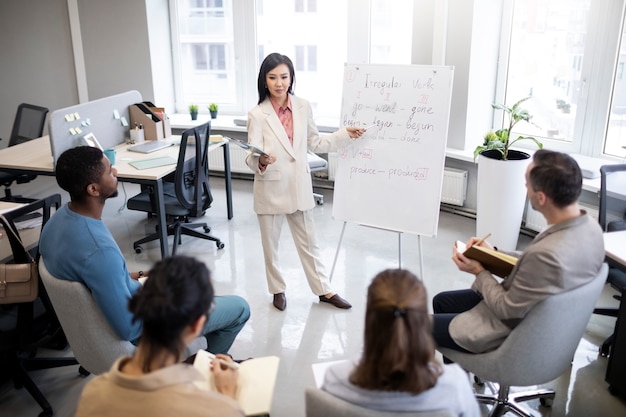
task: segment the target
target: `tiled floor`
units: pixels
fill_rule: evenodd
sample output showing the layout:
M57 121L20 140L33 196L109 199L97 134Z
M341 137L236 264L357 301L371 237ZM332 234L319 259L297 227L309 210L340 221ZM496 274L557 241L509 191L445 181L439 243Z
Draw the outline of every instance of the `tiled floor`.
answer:
M231 353L237 358L277 355L281 358L271 417L304 417L304 388L314 385L311 363L358 357L361 348L366 288L372 277L383 268L398 267L398 234L347 223L333 278L333 287L355 306L349 311L338 310L327 304L321 306L307 286L288 231L284 230L281 242L281 259L289 284L286 294L288 302L286 311L280 312L273 308L266 286L257 220L252 209L252 181L234 180L234 219L227 221L222 179L212 179L215 202L206 217L213 229L213 233L224 241L226 248L218 251L213 243L185 237L179 253L199 257L211 268L218 294L237 294L246 298L251 305L252 317L236 341ZM598 356L598 345L611 331L615 319L593 316L577 351L572 367L559 378L545 385L556 388L557 396L552 410L540 407L537 400L530 403L536 415L581 417L626 416L626 404L609 394L604 378L608 359ZM402 235L402 266L420 274L418 243L421 239L424 268L423 279L431 296L442 290L468 287L473 277L457 271L450 259L452 241L473 235L475 224L473 220L457 215L441 212L437 238ZM160 255L157 243L146 245L143 254L135 254L132 248L133 241L152 231L154 226L147 222L144 214L122 209L125 196L133 196L138 191L137 186L120 183L120 196L107 203L104 219L124 252L131 270L147 269ZM65 369L33 372L36 383L52 404L58 416L71 416L86 379L79 377L76 366ZM338 246L342 223L332 219L332 192L324 189L325 205L314 209L323 260L330 271ZM0 385L0 415L33 416L41 411L25 390L14 390L11 383ZM57 186L52 178L39 177L36 182L13 190L28 195L47 195ZM616 305L612 290L606 287L599 305ZM522 237L519 244L525 245L530 238Z

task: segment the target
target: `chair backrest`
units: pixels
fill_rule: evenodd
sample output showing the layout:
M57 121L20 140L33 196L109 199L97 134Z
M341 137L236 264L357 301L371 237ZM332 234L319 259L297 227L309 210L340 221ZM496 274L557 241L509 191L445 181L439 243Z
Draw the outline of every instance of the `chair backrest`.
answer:
M626 220L614 222L608 222L608 218L607 214L610 207L611 195L611 191L616 189L623 191L626 187L626 164L615 164L613 165L604 165L600 167L601 181L599 195L599 222L604 232L606 231L626 230Z
M305 399L306 417L403 417L452 417L455 415L446 410L438 410L419 412L386 412L368 409L348 402L320 389L312 388L307 388L305 392Z
M11 135L8 146L11 146L25 142L29 140L41 137L44 129L46 117L49 110L48 108L38 106L25 103L19 105L14 122Z
M133 344L120 338L110 326L98 307L86 286L81 283L57 278L49 273L42 258L39 262L39 274L70 345L75 357L81 365L91 373L98 374L108 371L116 359L124 355L132 355L135 348Z
M130 342L121 339L111 327L93 298L87 287L81 283L57 278L51 275L45 266L44 260L42 257L39 261L39 274L76 359L85 369L94 374L98 374L108 371L116 359L122 356L131 356L136 347ZM186 358L200 350L207 348L207 341L205 337L200 335L187 346L181 358Z
M550 296L535 306L496 350L481 354L469 354L447 349L438 349L446 356L482 379L510 386L525 386L541 384L553 380L564 372L569 366L605 283L609 266L605 263L593 281L574 289Z
M210 133L210 121L208 122L184 131L181 137L180 147L177 165L174 177L174 184L176 195L180 205L191 211L190 217L199 217L205 210L209 208L213 200L210 188L208 176L208 149ZM193 141L188 140L193 137Z

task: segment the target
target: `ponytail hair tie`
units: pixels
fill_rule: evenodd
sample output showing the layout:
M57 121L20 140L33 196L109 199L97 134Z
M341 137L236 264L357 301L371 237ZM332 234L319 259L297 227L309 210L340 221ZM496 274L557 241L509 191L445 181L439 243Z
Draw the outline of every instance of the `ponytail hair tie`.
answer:
M402 316L406 316L406 309L402 308L395 308L393 314L395 318Z

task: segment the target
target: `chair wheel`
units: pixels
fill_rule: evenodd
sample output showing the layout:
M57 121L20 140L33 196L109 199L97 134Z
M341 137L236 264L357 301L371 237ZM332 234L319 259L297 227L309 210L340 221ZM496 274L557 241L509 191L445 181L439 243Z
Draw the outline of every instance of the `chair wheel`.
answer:
M217 240L216 245L218 249L223 249L225 246L223 242L219 241L218 242Z
M541 397L540 400L540 404L545 407L552 407L554 400L553 398L545 397Z
M138 254L142 253L143 249L141 246L138 246L134 248L135 252Z
M485 383L484 382L482 379L475 375L474 376L474 381L477 385L482 386L484 386Z
M204 226L203 229L205 233L210 233L211 229L209 226Z
M78 370L80 375L85 377L90 375L90 372L83 367L81 366L79 366L79 370Z

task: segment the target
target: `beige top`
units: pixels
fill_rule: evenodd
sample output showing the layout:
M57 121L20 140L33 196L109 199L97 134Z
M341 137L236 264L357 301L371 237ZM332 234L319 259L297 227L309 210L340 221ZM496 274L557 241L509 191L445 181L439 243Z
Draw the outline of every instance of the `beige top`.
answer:
M95 416L108 417L148 415L152 417L167 417L176 416L229 417L234 416L241 417L245 414L234 400L217 392L206 390L197 386L194 381L203 379L202 375L191 365L180 363L139 377L123 374L119 370L130 357L122 357L114 363L109 372L97 376L86 385L79 400L75 416Z

